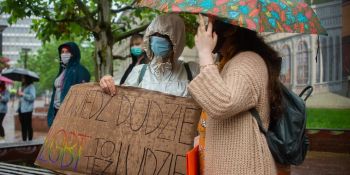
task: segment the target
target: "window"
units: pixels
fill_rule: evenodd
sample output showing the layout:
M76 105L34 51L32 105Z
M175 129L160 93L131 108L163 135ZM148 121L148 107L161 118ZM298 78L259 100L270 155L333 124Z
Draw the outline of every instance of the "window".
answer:
M321 67L322 51L320 42L320 38L318 38L317 43L317 52L316 67L316 83L320 83L321 81L321 69L322 71Z
M329 52L329 57L327 58L328 60L329 65L327 66L329 66L328 70L329 72L329 76L328 80L331 81L335 80L333 79L334 63L335 59L334 61L334 51L333 46L334 46L333 42L333 38L329 38L329 42L328 46Z
M341 55L340 44L341 46L340 42L340 38L338 35L336 38L336 45L335 56L336 54L335 59L336 60L335 63L336 68L335 71L336 74L335 79L336 81L340 80L341 74Z
M282 51L282 61L280 77L281 82L286 85L289 85L291 81L291 53L290 49L288 45L284 45Z
M297 57L297 83L300 84L307 84L309 81L309 62L308 57L307 44L304 42L300 42L298 46Z
M327 80L328 74L328 61L327 63L328 59L327 45L327 41L328 40L324 39L322 41L322 65L323 79L322 77L323 82L329 81Z
M316 68L316 83L320 83L321 79L321 53L318 53L317 57Z

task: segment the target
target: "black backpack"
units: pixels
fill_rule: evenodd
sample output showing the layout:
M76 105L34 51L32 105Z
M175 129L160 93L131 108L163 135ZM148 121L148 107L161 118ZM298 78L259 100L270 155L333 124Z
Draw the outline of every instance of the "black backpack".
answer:
M268 130L263 128L260 116L255 108L250 111L254 117L257 121L260 130L266 137L269 148L276 162L286 165L300 165L304 161L309 145L309 141L305 131L306 127L306 111L305 102L311 94L313 90L312 86L309 86L304 89L299 96L294 93L286 88L286 87L282 85L282 95L283 113L279 119L271 122ZM309 91L304 100L301 98L308 89Z

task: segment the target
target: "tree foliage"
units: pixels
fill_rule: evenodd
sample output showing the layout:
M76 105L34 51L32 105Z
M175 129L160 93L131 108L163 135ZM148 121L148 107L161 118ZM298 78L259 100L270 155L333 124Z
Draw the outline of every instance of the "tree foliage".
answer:
M9 66L8 62L9 60L10 59L3 57L1 54L0 56L0 73L4 68L8 68Z
M45 42L49 41L53 38L57 40L75 37L79 37L90 40L94 42L94 53L95 67L97 71L96 77L97 79L107 73L112 74L113 69L112 64L113 57L112 52L113 44L141 31L145 30L149 23L159 12L145 8L135 8L136 0L46 0L4 0L0 2L0 13L6 13L10 14L9 23L13 23L20 19L27 17L37 17L33 22L32 29L37 32L37 37ZM186 20L187 30L187 45L192 48L194 44L193 39L195 31L195 17L188 15L182 15Z

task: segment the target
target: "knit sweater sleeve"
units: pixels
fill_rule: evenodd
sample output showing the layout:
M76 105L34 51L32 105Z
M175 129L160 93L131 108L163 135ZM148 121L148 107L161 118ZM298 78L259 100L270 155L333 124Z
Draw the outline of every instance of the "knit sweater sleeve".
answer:
M262 79L266 79L267 75L267 70L264 61L256 54L247 52L246 54L240 54L227 63L221 76L218 69L216 66L211 66L204 68L196 78L189 84L189 90L193 98L202 106L203 110L207 112L210 117L214 119L226 119L257 106L261 88L263 88L262 82L261 84ZM265 78L261 77L266 76Z

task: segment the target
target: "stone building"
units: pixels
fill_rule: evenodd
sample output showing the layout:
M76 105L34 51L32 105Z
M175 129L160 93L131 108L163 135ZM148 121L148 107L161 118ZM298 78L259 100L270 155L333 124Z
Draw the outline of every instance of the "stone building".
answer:
M313 85L316 92L333 91L341 91L343 88L343 83L344 77L342 71L343 67L342 54L342 0L334 0L312 5L312 6L328 33L328 36L301 34L295 34L275 33L265 34L266 41L272 45L275 49L279 51L283 59L282 64L281 79L284 84L296 91L298 91L308 85Z

